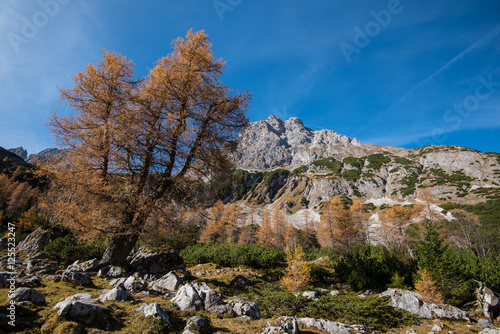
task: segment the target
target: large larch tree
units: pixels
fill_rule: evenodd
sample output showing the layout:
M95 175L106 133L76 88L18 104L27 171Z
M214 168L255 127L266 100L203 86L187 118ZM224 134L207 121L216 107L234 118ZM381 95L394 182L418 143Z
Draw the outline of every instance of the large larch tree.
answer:
M224 66L222 59L215 59L207 35L202 31L194 32L190 29L185 38L177 38L173 43L173 52L160 60L144 79L134 74L133 63L117 53L103 51L103 59L96 65L90 65L73 77L74 82L71 88L60 88L61 99L76 113L66 115L54 113L48 123L59 145L69 150L67 163L49 166L52 177L52 190L45 201L55 219L71 228L106 233L110 240L100 264L123 265L147 222L161 206L173 201L182 201L182 194L199 180L206 180L231 167L228 155L239 132L248 122L245 113L252 95L247 92L234 92L220 81Z

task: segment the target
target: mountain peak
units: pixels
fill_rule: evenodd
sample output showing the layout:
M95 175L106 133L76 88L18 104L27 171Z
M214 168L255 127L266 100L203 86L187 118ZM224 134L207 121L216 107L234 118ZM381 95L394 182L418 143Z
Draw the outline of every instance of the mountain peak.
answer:
M363 146L358 139L351 139L332 130L324 130L314 131L304 126L303 122L297 117L292 117L284 121L275 115L271 115L265 120L251 123L240 134L240 139L239 149L236 155L236 165L250 169L264 169L282 166L291 167L312 162L322 156L330 155Z

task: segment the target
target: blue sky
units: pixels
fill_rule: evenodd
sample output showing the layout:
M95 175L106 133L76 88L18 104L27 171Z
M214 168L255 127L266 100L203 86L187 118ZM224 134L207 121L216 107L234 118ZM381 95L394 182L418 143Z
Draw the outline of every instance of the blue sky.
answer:
M0 0L0 146L7 148L22 146L32 153L55 145L46 123L51 110L66 112L59 103L57 86L70 87L72 75L101 58L100 47L118 52L135 62L137 74L146 75L155 61L171 52L171 41L189 30L204 30L210 37L215 55L226 60L226 70L222 80L232 88L251 91L254 96L248 115L253 122L275 114L284 119L294 116L300 118L312 129L331 129L367 143L415 148L428 144L460 145L484 151L500 151L500 6L499 0L421 1L415 0L303 1L215 0L151 1L107 0Z

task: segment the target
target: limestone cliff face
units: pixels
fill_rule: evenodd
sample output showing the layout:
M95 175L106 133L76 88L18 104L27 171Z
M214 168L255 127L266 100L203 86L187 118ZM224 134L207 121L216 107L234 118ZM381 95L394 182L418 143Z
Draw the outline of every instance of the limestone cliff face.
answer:
M27 152L27 150L22 147L16 147L18 148L13 148L9 149L9 151L17 155L23 159L24 160L26 160L28 155Z
M37 161L44 162L48 160L56 159L60 159L64 157L66 153L64 152L67 150L63 150L55 148L47 148L38 153L34 154L30 154L27 158L26 161L30 163L36 163Z
M272 114L268 119L252 123L241 132L239 139L238 150L234 157L236 167L248 174L242 184L234 184L237 195L232 199L258 203L276 204L291 211L301 208L318 206L321 202L336 195L346 195L373 198L385 197L404 200L417 198L422 189L428 188L437 200L465 203L475 203L486 200L488 195L500 193L500 153L485 153L461 147L451 146L428 146L418 149L409 149L365 144L330 130L314 131L304 126L300 119L294 118L284 121Z
M281 166L292 167L311 162L322 156L330 156L339 152L346 152L363 146L357 138L351 139L332 130L324 130L314 131L304 126L299 118L293 117L285 122L272 114L268 119L252 123L242 131L239 137L239 150L235 157L237 165L242 168L257 169L266 169Z

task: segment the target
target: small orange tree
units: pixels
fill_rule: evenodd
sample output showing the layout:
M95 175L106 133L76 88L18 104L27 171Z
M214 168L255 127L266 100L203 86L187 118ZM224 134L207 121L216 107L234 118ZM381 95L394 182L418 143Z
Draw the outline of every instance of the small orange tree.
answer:
M324 211L319 225L317 237L319 242L322 247L332 247L339 245L343 247L349 252L353 245L361 241L362 237L362 221L367 218L361 204L357 202L349 207L343 204L338 197L333 199L325 205Z
M384 220L382 224L382 233L386 240L387 245L392 249L405 250L413 257L413 253L410 246L410 237L407 235L406 230L412 219L420 214L421 210L421 206L402 206L397 204L392 206L383 213Z
M444 304L443 298L439 290L438 290L436 282L432 278L429 272L425 269L420 269L417 273L418 279L415 285L415 292L421 295L423 301L430 302L438 304Z
M310 265L304 260L304 254L303 250L300 246L296 244L293 248L286 247L287 261L288 266L285 275L281 280L282 285L283 285L290 291L295 294L297 294L304 290L309 283L311 279L310 270L311 272Z

